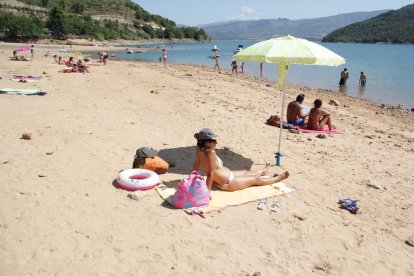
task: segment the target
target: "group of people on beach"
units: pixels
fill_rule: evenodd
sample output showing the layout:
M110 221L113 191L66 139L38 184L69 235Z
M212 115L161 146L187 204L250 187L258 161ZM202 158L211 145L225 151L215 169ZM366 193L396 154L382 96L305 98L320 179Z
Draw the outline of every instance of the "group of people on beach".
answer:
M349 73L347 69L348 68L344 68L344 69L345 70L341 71L340 76L339 86L343 86L346 85L347 78L348 80L349 78ZM366 84L367 79L364 73L365 72L361 72L360 74L359 81L359 85L361 86L365 86Z
M231 65L232 69L232 73L236 73L237 75L238 71L238 68L240 68L240 73L244 73L244 62L241 63L240 66L238 66L237 61L232 61Z
M196 172L201 167L204 171L206 175L206 185L210 191L214 183L216 188L227 191L234 191L244 189L253 186L269 185L283 180L289 177L289 172L286 171L279 175L272 177L266 176L271 164L267 164L263 169L254 171L233 171L225 167L222 161L217 155L215 151L218 141L218 136L209 128L204 128L193 136L197 139L197 146L193 168ZM325 110L321 109L322 103L322 99L315 99L313 108L308 112L303 112L302 104L305 98L305 94L298 94L296 100L289 103L287 109L287 119L288 123L298 126L305 126L310 129L315 130L323 130L327 125L330 132L334 127L332 124L331 114Z
M63 61L61 56L53 55L54 61L56 63L59 65L65 65L66 67L64 70L63 68L63 72L68 73L74 72L85 73L89 73L89 71L88 67L86 63L86 59L84 60L80 59L76 62L74 59L74 57L69 57L69 60L65 61L64 59Z
M287 109L287 122L296 126L305 126L310 129L315 130L323 130L327 124L329 131L333 129L332 121L330 113L325 110L321 109L322 105L322 99L315 99L314 103L314 107L309 112L303 112L302 104L305 98L305 94L300 94L296 96L296 100L289 103Z

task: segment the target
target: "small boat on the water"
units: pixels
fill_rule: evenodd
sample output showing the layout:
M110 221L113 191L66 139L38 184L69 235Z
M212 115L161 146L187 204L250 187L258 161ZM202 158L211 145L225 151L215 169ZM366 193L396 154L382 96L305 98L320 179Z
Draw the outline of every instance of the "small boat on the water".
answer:
M213 52L219 51L219 47L218 49L217 44L216 46L215 44L211 50Z
M132 50L127 50L127 53L130 54L134 53L134 51Z
M239 46L233 53L234 55L242 51L243 49L243 47L239 47L244 45L239 45Z

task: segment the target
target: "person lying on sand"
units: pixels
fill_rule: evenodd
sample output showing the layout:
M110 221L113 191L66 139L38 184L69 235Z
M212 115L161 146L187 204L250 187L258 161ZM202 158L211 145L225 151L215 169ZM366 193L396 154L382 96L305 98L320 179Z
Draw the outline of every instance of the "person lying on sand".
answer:
M328 125L330 132L332 129L332 121L330 115L330 113L319 108L322 106L322 100L318 99L317 98L314 102L314 106L315 107L310 110L309 117L307 125L308 128L314 130L322 130L326 124L327 125Z
M288 104L287 111L287 119L288 123L295 125L304 125L305 118L309 115L307 114L302 114L302 109L301 104L303 103L305 96L304 94L300 94L296 97L296 101L293 101Z
M276 177L264 177L270 168L270 164L267 164L262 170L254 171L233 171L223 166L222 160L217 156L215 151L217 144L217 137L211 129L207 128L204 128L193 136L197 139L197 148L195 156L195 160L193 170L198 171L199 167L201 166L207 176L206 183L210 192L213 183L214 181L216 187L222 190L229 191L235 191L244 189L253 186L258 186L269 185L283 180L289 177L288 171L286 171Z
M21 61L28 61L30 60L25 57L26 56L20 55L22 56L18 57L18 60Z

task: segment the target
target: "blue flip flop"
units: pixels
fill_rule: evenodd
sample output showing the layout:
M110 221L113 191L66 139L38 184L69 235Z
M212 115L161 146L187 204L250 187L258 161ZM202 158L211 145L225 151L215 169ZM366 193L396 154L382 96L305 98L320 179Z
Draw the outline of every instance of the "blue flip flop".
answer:
M341 199L337 202L341 205L341 208L348 210L350 213L355 214L357 213L359 209L358 204L358 200L354 200L350 198L346 198L348 199Z

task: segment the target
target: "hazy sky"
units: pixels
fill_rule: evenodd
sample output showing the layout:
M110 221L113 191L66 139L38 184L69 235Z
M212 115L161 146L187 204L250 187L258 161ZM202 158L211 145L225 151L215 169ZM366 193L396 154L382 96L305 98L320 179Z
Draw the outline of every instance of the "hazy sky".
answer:
M205 1L197 0L133 0L150 13L157 14L170 19L174 21L178 24L183 24L193 26L199 24L205 24L219 21L279 18L297 19L322 17L345 13L360 11L371 11L387 9L398 9L409 4L413 4L414 0L312 0L286 0L282 1L278 0L209 0Z

